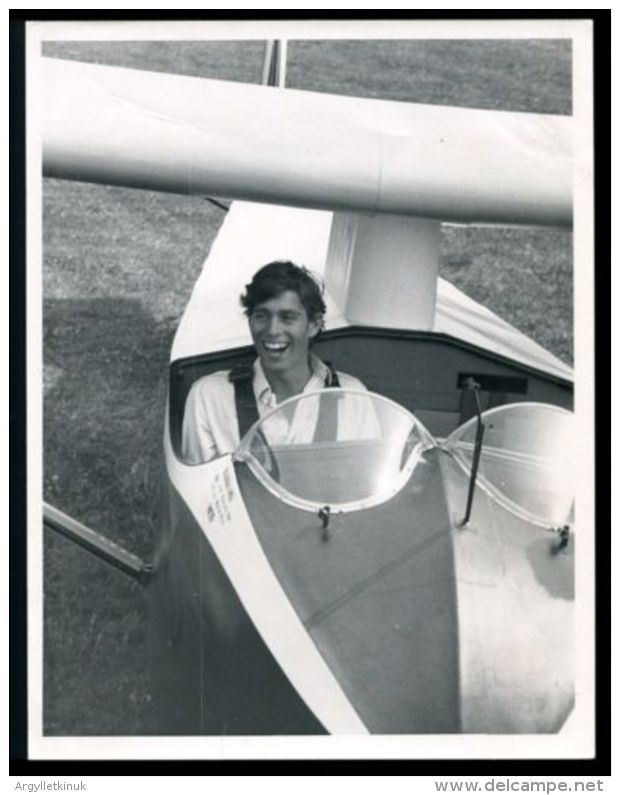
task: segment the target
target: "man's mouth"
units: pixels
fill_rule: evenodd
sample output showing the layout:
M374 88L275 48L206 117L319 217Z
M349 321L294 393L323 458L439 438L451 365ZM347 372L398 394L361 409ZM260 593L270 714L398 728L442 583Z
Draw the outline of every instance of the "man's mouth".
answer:
M262 346L268 353L273 354L280 354L284 352L289 346L289 342L271 342L263 341Z

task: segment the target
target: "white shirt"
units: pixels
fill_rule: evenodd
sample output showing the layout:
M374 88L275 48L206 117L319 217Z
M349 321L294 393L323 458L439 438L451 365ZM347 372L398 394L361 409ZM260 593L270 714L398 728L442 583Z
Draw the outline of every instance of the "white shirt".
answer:
M219 371L199 379L192 385L186 401L182 432L182 454L185 461L191 464L204 463L219 455L234 452L240 443L233 382L229 382L229 371ZM306 400L298 405L289 423L283 415L277 414L269 425L268 434L270 442L292 443L312 440L318 413L318 401ZM338 406L338 438L356 438L356 429L365 423L369 401L349 400L346 408ZM260 359L256 359L254 366L253 390L260 419L277 406L277 401L264 372ZM315 355L310 353L310 362L312 374L304 388L303 393L323 389L329 368ZM342 388L365 390L364 384L355 377L338 372L338 380Z

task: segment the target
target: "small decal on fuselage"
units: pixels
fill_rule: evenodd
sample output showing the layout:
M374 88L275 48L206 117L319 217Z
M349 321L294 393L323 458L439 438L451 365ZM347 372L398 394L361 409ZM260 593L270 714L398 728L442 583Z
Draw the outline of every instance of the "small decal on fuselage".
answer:
M207 518L210 524L216 522L221 526L230 523L232 518L229 507L234 497L230 473L228 469L225 469L221 478L219 473L215 476L210 489L210 500L207 505Z

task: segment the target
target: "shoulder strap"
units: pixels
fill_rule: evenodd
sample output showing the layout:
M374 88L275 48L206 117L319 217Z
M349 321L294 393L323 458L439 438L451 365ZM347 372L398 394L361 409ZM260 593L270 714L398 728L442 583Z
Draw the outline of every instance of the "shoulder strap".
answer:
M319 410L314 436L314 442L335 441L337 437L338 420L337 413L337 400L327 397L321 400ZM341 386L336 372L332 367L330 362L325 362L328 369L324 384L324 388L337 388Z
M233 383L234 388L236 412L239 429L239 438L242 439L250 428L259 418L253 387L254 370L251 364L241 364L234 367L229 373L229 381Z
M327 388L339 388L340 384L336 370L332 367L331 362L324 362L328 369L328 373L325 379L324 386Z

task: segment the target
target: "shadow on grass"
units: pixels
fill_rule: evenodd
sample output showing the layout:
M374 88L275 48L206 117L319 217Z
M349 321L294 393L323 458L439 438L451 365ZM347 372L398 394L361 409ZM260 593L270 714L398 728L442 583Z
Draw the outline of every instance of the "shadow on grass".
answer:
M44 499L147 559L152 553L160 479L161 453L168 357L176 321L157 323L138 301L105 299L51 300L44 303L44 362L48 374L44 404ZM146 600L141 587L64 539L46 533L44 555L44 733L56 735L111 735L152 733L147 649Z

